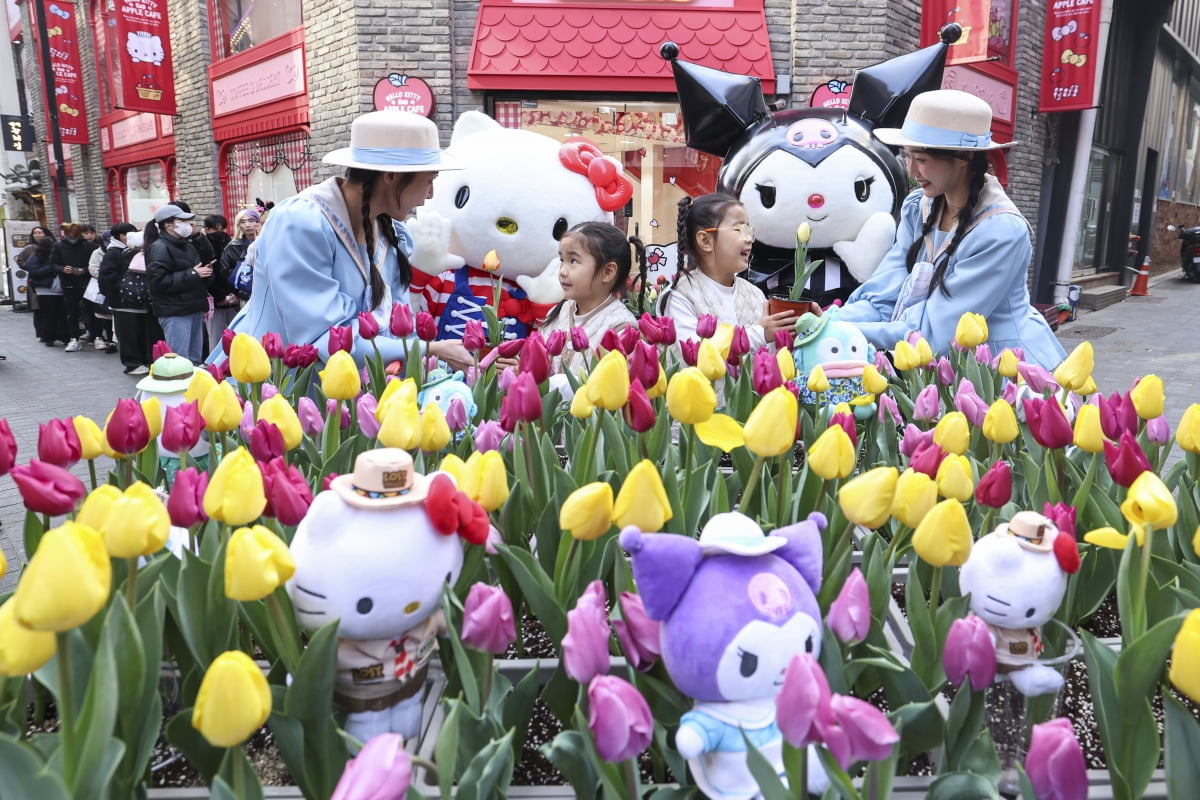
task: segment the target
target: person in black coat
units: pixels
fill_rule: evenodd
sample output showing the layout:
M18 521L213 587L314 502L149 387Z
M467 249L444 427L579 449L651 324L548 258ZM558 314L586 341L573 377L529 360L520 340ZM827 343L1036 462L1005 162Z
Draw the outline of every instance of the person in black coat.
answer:
M190 239L195 231L191 221L196 216L172 203L157 209L153 221L146 225L146 267L153 311L162 327L165 340L172 351L198 364L202 363L204 338L204 317L209 308L208 289L213 273L211 258L206 263Z
M25 255L24 267L28 273L28 280L38 297L38 307L33 310L35 333L46 346L53 346L58 339L65 344L70 341L63 312L63 300L60 280L56 281L58 274L51 260L54 241L49 235L44 235L32 244L33 250Z
M82 299L91 278L88 268L89 260L96 245L83 237L83 226L77 223L67 223L63 228L64 238L55 243L51 253L51 261L59 275L63 294L63 315L70 340L65 349L67 353L80 350Z

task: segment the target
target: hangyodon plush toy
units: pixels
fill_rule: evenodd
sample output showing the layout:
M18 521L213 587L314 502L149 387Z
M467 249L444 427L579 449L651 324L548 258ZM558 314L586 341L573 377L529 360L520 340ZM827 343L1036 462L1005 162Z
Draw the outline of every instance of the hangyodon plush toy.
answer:
M433 196L421 209L409 229L415 240L411 290L417 301L437 319L439 339L461 339L467 320L484 321L483 306L494 304L498 281L500 289L498 313L506 340L524 338L563 297L558 277L558 239L575 225L588 221L612 221L612 212L624 206L632 196L632 185L617 160L604 156L594 143L576 137L563 142L529 131L505 128L484 114L470 110L457 119L448 150L465 168L440 174L434 183ZM485 257L494 250L500 264L493 272L485 269Z
M815 512L805 521L765 534L753 520L737 512L713 515L698 538L666 533L645 533L632 526L621 532L620 545L630 554L633 574L648 616L661 622L660 641L663 662L678 690L696 700L692 710L683 715L675 740L677 751L687 759L697 786L709 798L753 798L760 790L747 765L744 734L782 775L782 736L777 725L775 703L788 662L796 652L820 653L823 629L816 593L820 587L823 557L821 534L827 523L824 516ZM820 795L829 783L813 751L809 749L809 790Z
M855 324L839 320L840 312L837 306L828 309L820 316L810 313L801 314L794 325L796 333L792 353L796 371L795 381L798 388L800 401L807 404L823 403L831 407L841 403L851 403L856 418L862 421L875 414L876 406L869 398L863 386L864 367L873 362L875 350ZM817 366L821 367L829 383L829 389L818 394L807 387L808 378Z
M421 701L430 662L437 650L437 636L445 631L441 605L443 587L456 581L463 563L463 541L482 545L488 533L487 513L456 487L453 478L443 472L427 476L414 473L412 458L403 450L382 447L358 455L353 474L335 477L329 490L318 494L297 529L290 547L296 570L287 587L299 625L312 631L338 619L338 649L334 703L347 713L346 731L362 742L384 732L399 733L407 739L417 736L421 717Z

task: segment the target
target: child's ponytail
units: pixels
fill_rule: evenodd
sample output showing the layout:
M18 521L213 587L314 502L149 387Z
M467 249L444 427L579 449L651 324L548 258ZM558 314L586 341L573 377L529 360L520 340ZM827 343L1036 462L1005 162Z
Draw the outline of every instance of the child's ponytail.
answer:
M637 286L637 308L639 315L645 312L644 304L648 280L648 265L645 244L636 236L631 236L626 240L634 249L638 270L635 282Z

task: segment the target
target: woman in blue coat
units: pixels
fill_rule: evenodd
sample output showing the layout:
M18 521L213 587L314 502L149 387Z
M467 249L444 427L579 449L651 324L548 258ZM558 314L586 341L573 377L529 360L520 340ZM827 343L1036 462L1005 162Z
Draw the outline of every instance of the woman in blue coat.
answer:
M429 119L407 112L388 110L363 114L351 123L351 145L328 154L323 161L348 168L343 177L332 178L274 206L259 235L250 300L229 326L259 338L268 331L280 334L284 344L315 344L323 360L328 357L329 326L354 326L354 355L360 363L374 351L371 343L358 337L356 319L361 311L370 311L380 323L381 335L374 340L386 362L405 358L405 341L389 336L389 317L393 303L409 303L410 263L413 242L402 220L432 195L432 182L439 170L457 168L440 148L436 126ZM463 369L474 362L458 340L430 344L427 352Z
M991 351L1021 348L1026 360L1052 370L1066 355L1041 314L1031 306L1027 285L1027 271L1032 253L1029 225L987 169L986 151L1012 146L991 142L991 109L986 102L964 91L936 90L915 97L901 129L877 129L874 134L886 144L901 147L911 177L919 186L904 201L896 240L874 274L850 295L840 319L855 323L878 349L890 349L914 330L924 335L935 353L948 351L960 316L969 311L987 318Z

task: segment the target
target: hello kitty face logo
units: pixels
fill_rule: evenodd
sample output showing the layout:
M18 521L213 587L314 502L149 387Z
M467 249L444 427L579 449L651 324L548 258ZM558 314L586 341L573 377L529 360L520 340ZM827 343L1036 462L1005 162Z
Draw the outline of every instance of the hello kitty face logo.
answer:
M760 573L753 576L747 585L747 592L752 605L765 616L772 619L781 619L787 617L792 610L793 600L791 592L784 581L776 575L771 573Z
M808 118L797 121L788 127L787 138L789 144L794 147L804 149L816 149L825 147L834 143L839 137L839 132L835 125L828 120L817 118Z

